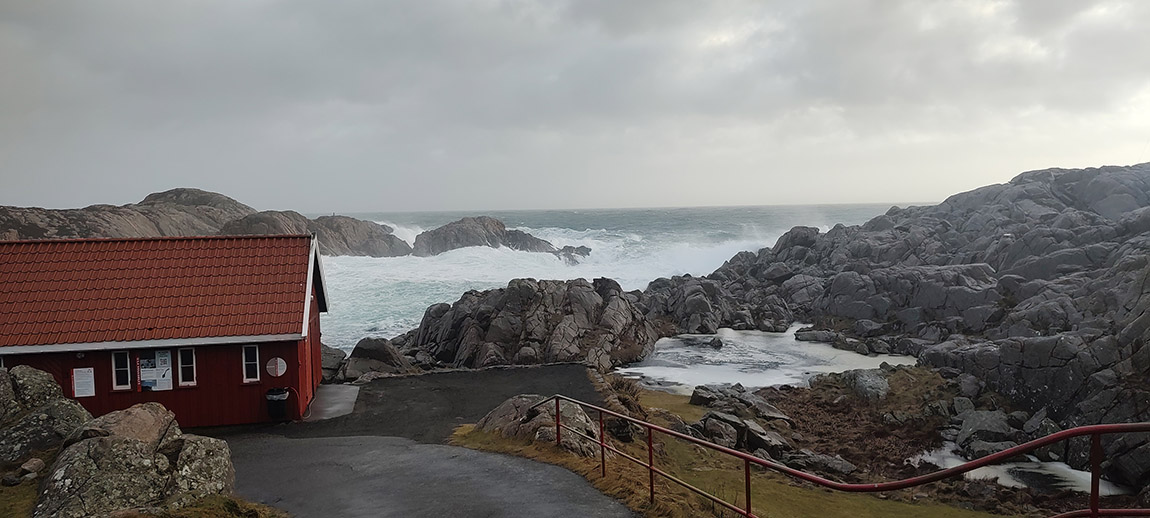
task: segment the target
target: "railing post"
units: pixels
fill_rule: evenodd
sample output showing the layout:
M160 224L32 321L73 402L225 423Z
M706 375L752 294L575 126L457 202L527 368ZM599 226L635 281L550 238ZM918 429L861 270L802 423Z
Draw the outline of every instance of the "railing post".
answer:
M557 397L555 397L555 412L556 434L556 445L561 447L561 437L560 404L560 399Z
M604 422L603 411L599 409L599 440L601 452L601 476L606 477L605 462L605 442L604 429L605 431Z
M650 504L654 506L655 496L655 488L654 484L655 477L653 461L653 430L648 424L647 429L648 464L649 474L649 494Z
M1090 505L1091 517L1095 518L1099 517L1101 464L1103 454L1100 434L1095 433L1091 435L1091 488Z
M746 501L745 510L747 516L753 516L751 505L751 491L750 468L750 462L748 459L744 459L745 475L745 491Z

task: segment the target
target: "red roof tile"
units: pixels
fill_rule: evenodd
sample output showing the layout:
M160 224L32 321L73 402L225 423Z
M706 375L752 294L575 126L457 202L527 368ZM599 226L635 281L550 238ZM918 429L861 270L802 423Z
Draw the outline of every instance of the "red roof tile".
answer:
M13 346L267 335L300 334L303 329L304 307L311 290L306 285L312 257L310 236L216 236L208 237L23 241L0 242L0 347Z

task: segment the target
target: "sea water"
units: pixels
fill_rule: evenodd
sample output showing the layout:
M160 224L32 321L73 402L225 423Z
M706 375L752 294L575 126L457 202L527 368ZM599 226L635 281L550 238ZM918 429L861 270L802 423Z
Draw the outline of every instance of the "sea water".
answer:
M773 244L784 232L797 225L815 226L825 231L837 224L858 224L886 211L890 204L640 209L377 213L349 214L393 227L395 235L411 244L419 233L467 216L488 215L503 221L510 228L521 230L551 242L555 247L584 245L592 248L591 256L576 265L568 265L553 255L483 247L462 248L432 257L371 258L367 257L326 257L322 260L330 298L329 312L321 316L324 343L349 351L359 339L369 336L390 338L417 327L428 305L454 302L466 291L503 287L514 278L560 279L608 277L616 280L626 290L643 289L655 278L685 274L708 275L739 251L755 251Z

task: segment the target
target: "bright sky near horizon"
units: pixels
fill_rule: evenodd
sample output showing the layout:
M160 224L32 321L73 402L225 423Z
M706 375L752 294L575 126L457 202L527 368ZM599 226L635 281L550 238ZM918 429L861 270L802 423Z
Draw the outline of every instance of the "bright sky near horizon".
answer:
M1150 1L790 1L581 0L355 1L108 0L0 2L0 204L57 208L140 201L147 193L184 186L221 192L259 209L293 209L305 212L516 209L930 201L1039 168L1121 165L1150 161L1150 33Z

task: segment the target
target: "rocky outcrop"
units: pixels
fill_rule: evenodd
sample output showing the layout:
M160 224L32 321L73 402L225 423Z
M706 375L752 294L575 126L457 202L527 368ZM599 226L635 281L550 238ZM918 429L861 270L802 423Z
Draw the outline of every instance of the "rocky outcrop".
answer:
M9 240L24 239L118 237L190 236L215 234L226 222L252 214L255 210L226 196L196 189L180 188L148 195L141 203L121 206L95 205L80 209L59 210L30 207L0 207L0 239Z
M43 484L33 517L73 518L105 515L118 511L160 507L177 508L207 496L231 493L234 486L234 473L227 444L223 440L183 434L170 411L157 403L146 403L104 415L87 423L70 435Z
M483 417L476 425L476 429L484 432L495 433L507 438L514 438L554 444L556 440L555 413L555 405L550 403L531 408L537 403L544 400L542 396L531 394L521 394L508 399ZM560 444L564 448L584 457L593 457L599 454L600 448L597 442L575 434L579 433L589 437L598 438L598 426L592 422L579 405L563 401L559 406L561 424L576 431L573 432L565 430L562 435Z
M424 257L437 255L452 250L465 247L482 246L495 248L506 247L520 251L555 253L556 249L550 243L518 230L507 230L502 221L486 216L463 218L432 230L423 232L416 237L412 253L417 256Z
M323 382L328 383L334 382L339 377L339 373L348 355L343 350L331 347L321 343L321 365Z
M824 233L812 227L796 227L782 236L773 247L737 254L709 276L657 279L641 294L640 307L663 333L708 333L720 327L766 329L795 320L816 322L816 333L805 333L801 338L829 341L858 352L888 351L916 355L926 364L965 373L1030 413L1046 407L1050 423L1062 428L1084 424L1150 420L1150 390L1143 381L1150 375L1150 281L1150 163L1131 166L1073 170L1053 169L1023 173L1007 183L958 194L935 206L894 208L860 226L837 226ZM1139 486L1150 483L1150 442L1144 437L1104 440L1107 457L1122 460L1109 464L1108 476ZM1075 440L1065 455L1073 466L1085 465L1088 444Z
M427 309L418 329L395 339L404 354L417 360L421 358L456 367L483 367L495 365L564 362L584 362L601 370L643 359L653 351L656 335L648 321L635 305L635 295L623 292L616 281L600 278L591 282L581 279L566 281L538 281L531 279L514 279L505 288L483 291L469 291L453 304L436 304Z
M415 372L416 370L405 356L387 339L369 337L360 340L340 368L336 378L353 381L370 372L390 374L401 374Z
M121 206L95 205L86 208L60 210L17 207L0 207L0 240L63 238L125 238L171 236L302 234L313 233L317 235L321 252L325 255L361 255L377 257L401 256L410 254L411 246L392 234L393 229L373 222L335 215L310 219L293 211L267 211L261 212L221 194L189 188L181 188L149 195L140 203Z
M0 368L0 426L0 468L18 465L25 461L31 453L56 448L79 426L91 419L91 415L76 401L64 397L59 386L48 373L25 366L15 366L10 370Z
M335 215L310 219L294 211L261 211L227 223L217 232L222 235L262 235L314 233L317 237L320 254L332 256L358 256L387 257L403 256L411 254L411 247L405 242L392 234L394 229L373 222Z

